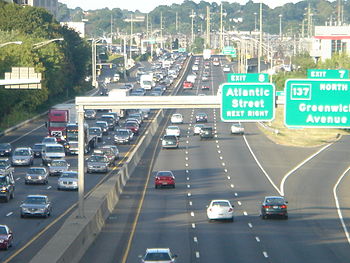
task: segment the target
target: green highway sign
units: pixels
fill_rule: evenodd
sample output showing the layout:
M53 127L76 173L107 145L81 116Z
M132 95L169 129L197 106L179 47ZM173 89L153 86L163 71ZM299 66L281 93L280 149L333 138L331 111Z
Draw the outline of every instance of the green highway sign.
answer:
M221 119L225 122L236 122L238 121L245 122L270 121L274 119L275 113L275 87L273 84L251 83L225 83L220 86L222 99L221 102Z
M231 74L227 74L227 81L230 83L267 83L269 82L269 78L267 73L229 73Z
M236 51L235 47L231 46L227 46L223 48L222 52L225 56L226 55L236 56Z
M180 48L179 47L178 52L186 52L186 48Z
M349 77L349 70L341 69L308 69L307 72L307 78L310 79L348 79Z
M311 127L340 128L350 128L350 80L297 79L288 79L285 84L285 91L286 95L285 106L285 125L288 127Z

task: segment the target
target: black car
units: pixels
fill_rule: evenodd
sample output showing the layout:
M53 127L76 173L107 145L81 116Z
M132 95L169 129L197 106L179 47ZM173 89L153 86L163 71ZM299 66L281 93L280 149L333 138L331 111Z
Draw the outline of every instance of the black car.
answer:
M200 138L201 140L204 139L210 139L214 137L213 132L213 128L208 126L205 126L201 128L200 134Z
M196 122L207 122L207 119L208 117L206 113L198 113L195 118L196 118Z
M7 157L11 156L12 152L12 147L10 143L0 143L0 155L1 157L5 156L9 156Z
M9 200L14 198L15 184L15 182L12 173L11 173L4 175L0 175L0 197L3 198L4 198L5 202L8 202Z
M262 219L266 219L271 216L277 216L285 218L283 219L288 219L287 204L287 203L283 197L279 196L266 196L261 206L261 215Z
M32 148L34 155L35 159L37 157L41 157L41 154L44 144L40 143L36 143Z

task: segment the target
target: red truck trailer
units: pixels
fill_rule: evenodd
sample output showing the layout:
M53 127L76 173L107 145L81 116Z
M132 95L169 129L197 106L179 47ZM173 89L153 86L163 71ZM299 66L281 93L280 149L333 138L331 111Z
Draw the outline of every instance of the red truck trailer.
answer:
M69 110L51 109L48 114L48 120L46 124L46 126L48 130L48 136L52 136L56 137L59 142L65 141L66 135L66 126L69 120Z

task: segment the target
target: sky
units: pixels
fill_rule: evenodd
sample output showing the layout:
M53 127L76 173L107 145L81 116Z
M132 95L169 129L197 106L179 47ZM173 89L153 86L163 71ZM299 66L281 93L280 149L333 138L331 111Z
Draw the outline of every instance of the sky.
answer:
M92 10L101 9L106 7L110 9L115 8L128 9L126 10L134 11L137 9L142 12L146 13L152 11L156 7L160 5L170 5L174 3L181 4L184 0L113 0L115 1L107 0L59 0L59 2L66 4L69 8L73 8L80 7L84 10ZM291 2L296 3L302 0L262 0L263 3L269 5L271 9L285 4ZM224 0L231 3L236 2L241 4L245 4L248 0ZM261 2L261 0L253 0L253 2ZM208 2L214 2L211 0L205 0ZM200 0L193 0L198 3ZM214 1L219 3L222 1Z

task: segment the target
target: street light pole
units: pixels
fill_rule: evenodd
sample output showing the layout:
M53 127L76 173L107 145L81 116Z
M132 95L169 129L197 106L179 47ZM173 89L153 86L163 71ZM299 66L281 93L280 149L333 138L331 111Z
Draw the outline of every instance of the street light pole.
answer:
M220 17L220 48L222 51L223 47L223 5L221 2Z
M283 15L281 14L279 14L279 29L280 41L282 41L282 19Z
M260 22L259 20L260 24L260 39L259 44L258 61L258 73L262 72L261 71L261 64L262 48L262 43L263 39L262 34L262 2L260 2Z
M191 41L193 45L194 39L194 20L195 14L194 16L194 11L192 8L192 12L190 16L191 18Z
M254 23L254 30L256 33L257 29L257 14L255 11L254 13L255 18Z
M131 21L130 19L131 27L130 40L129 55L131 61L132 58L132 48L133 32L133 14L131 14Z
M11 41L13 42L8 42L0 44L0 48L11 44L21 45L23 42L21 41Z
M37 43L33 45L33 49L37 49L42 47L53 42L59 41L63 41L65 39L63 38L56 38L58 39L53 39Z

